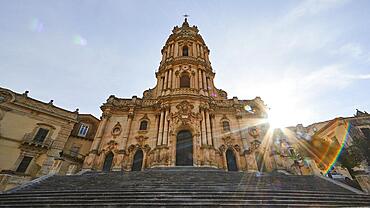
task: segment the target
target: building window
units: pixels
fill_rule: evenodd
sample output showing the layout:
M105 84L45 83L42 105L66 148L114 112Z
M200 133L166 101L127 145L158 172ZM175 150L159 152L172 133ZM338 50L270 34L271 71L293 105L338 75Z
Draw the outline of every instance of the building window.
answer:
M70 152L71 156L76 157L79 155L80 148L81 147L75 144L71 147Z
M141 121L139 130L147 130L148 125L148 121L144 120L145 121Z
M33 158L33 157L24 156L16 171L16 172L25 173L30 163Z
M90 126L84 125L86 124L82 124L81 123L80 128L78 132L78 136L82 137L86 137L89 127Z
M225 132L229 132L230 130L230 125L228 121L224 121L222 122L223 128L223 129Z
M183 56L188 56L188 50L189 50L187 46L185 46L182 48L183 54Z
M44 128L39 128L37 132L34 137L34 141L37 142L38 142L42 143L45 139L47 136L49 132L49 130Z
M368 128L361 128L361 130L365 137L370 140L370 129Z
M180 78L180 88L190 88L190 78L188 74L183 74Z

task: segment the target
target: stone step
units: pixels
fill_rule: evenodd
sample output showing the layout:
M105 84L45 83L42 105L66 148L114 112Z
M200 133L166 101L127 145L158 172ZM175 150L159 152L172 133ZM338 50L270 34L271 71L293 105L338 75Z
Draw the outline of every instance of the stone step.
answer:
M62 201L68 199L68 201L73 200L87 201L92 200L144 200L152 198L164 200L169 199L187 199L200 200L204 199L213 200L221 200L225 201L236 200L300 200L323 201L331 201L340 202L345 201L345 202L356 199L363 203L370 203L370 199L366 199L365 197L354 197L332 196L309 196L303 195L299 196L289 195L281 196L260 194L262 195L246 195L242 196L238 195L223 195L201 194L186 195L180 194L172 195L174 194L161 194L141 195L140 196L138 192L137 195L114 195L116 196L108 195L83 195L85 194L70 196L72 195L62 195L63 197L55 195L56 196L35 196L9 197L2 198L0 204L4 202L8 203L13 201L15 202L22 201L22 203L27 202L47 202L51 200L56 201L60 200Z
M188 207L196 208L197 207L201 208L206 207L265 207L288 207L285 203L278 204L280 203L254 203L256 204L251 203L247 204L231 203L223 203L201 202L194 202L190 204L188 203L147 203L143 202L133 203L108 203L102 202L104 203L80 203L72 204L65 203L57 204L53 204L53 207L71 207L75 208L82 207L80 208L89 207L110 207L108 208L115 207L165 207L169 208ZM301 203L297 202L295 203L289 204L289 207L342 207L334 204L325 204L321 205L319 204L305 203ZM34 207L36 208L45 207L49 208L49 205L31 204L26 204L24 205L17 205L17 207ZM14 207L13 205L9 206L10 205L0 205L0 207ZM348 207L350 206L345 206Z
M224 195L270 195L295 195L299 196L303 195L310 196L339 196L343 197L347 196L352 197L367 197L367 195L361 195L352 193L336 192L319 192L299 190L287 191L289 190L266 190L268 189L261 190L257 190L249 191L251 190L228 191L227 192L216 190L210 190L194 191L193 189L189 189L179 190L177 189L161 191L155 190L146 190L148 191L130 189L118 190L110 189L109 191L99 189L101 190L86 190L82 191L78 190L47 191L34 190L22 191L10 194L0 194L0 198L14 196L26 196L30 195L35 196L45 195L49 196L59 195L57 196L72 195L97 195L124 195L138 194L142 195L159 194L201 194Z
M134 195L138 194L142 195L161 194L168 194L172 195L179 194L187 195L191 194L202 195L200 194L223 195L240 195L244 196L263 195L268 195L277 196L281 195L283 196L287 195L292 196L327 196L331 197L335 196L342 197L350 197L355 198L368 197L368 195L363 195L343 193L314 192L298 191L293 192L283 191L240 191L236 192L208 191L199 191L195 192L194 190L190 189L189 190L157 191L143 191L127 190L123 191L109 190L109 193L105 190L85 191L56 191L35 191L19 192L11 194L0 194L0 198L14 197L41 196L62 196L85 195L102 195L106 196L123 195Z
M275 204L279 205L292 206L292 204L309 204L318 206L319 205L323 206L324 205L349 206L367 206L370 204L366 202L356 201L358 202L341 201L323 200L324 201L314 200L280 200L276 199L272 200L227 200L223 199L219 200L206 200L208 199L197 200L180 198L178 199L146 199L145 201L141 200L131 200L125 199L121 200L117 199L112 200L108 199L87 200L89 201L81 200L60 200L38 201L21 201L5 202L7 206L15 205L13 206L36 204L40 206L45 205L51 206L65 204L71 205L78 204L91 204L96 206L97 204L114 205L114 204L122 206L133 205L139 205L142 203L149 205L158 205L165 206L171 204L175 204L180 206L184 204L188 205L207 204L212 204L217 205L224 204L243 205L263 205L267 204L271 205Z
M27 207L51 207L67 206L80 207L93 206L97 207L104 206L126 206L130 207L161 206L183 206L202 207L207 206L211 207L230 206L301 206L325 207L332 206L352 206L365 207L370 205L370 196L357 194L330 182L314 176L293 176L274 173L258 176L254 174L238 172L230 172L214 169L202 169L191 167L180 167L172 169L162 168L147 170L139 172L111 172L107 173L93 172L72 176L54 176L11 194L0 194L0 206L10 207L14 206Z

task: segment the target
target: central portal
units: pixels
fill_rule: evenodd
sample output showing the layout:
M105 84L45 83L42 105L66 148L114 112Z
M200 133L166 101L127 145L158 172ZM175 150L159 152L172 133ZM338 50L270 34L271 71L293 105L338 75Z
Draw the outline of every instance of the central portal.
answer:
M177 134L176 151L176 166L193 166L193 146L192 135L190 131L186 130L182 131L181 131Z

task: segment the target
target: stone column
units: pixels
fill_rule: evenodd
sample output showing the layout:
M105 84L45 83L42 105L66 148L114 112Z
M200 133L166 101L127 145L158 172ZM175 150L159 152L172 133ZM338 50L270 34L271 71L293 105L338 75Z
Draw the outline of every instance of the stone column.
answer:
M95 151L97 151L100 145L102 137L104 134L106 127L107 122L110 116L111 115L103 113L102 117L102 121L101 121L97 131L95 139L93 140L93 144L91 146L90 152Z
M168 75L168 69L165 73L164 84L163 89L166 90L167 89Z
M209 55L207 50L205 53L205 58L208 63L209 61Z
M169 72L169 80L168 83L169 81L168 88L171 89L172 89L172 69L170 69Z
M197 56L196 45L196 43L193 43L192 46L193 46L192 49L192 56L195 57Z
M159 76L158 83L158 90L157 94L160 95L161 95L161 94L163 87L162 80L162 76Z
M207 130L207 143L208 145L212 145L211 129L210 120L210 118L208 110L206 110L205 113L206 120Z
M167 118L169 115L169 109L170 108L166 109L165 113L164 122L164 128L163 139L163 143L161 144L166 145L167 145L168 139L168 126L169 122Z
M200 52L201 50L200 54L201 58L204 58L204 53L203 46L200 46Z
M210 90L211 91L213 91L214 87L213 78L211 77L209 77L209 82L208 82Z
M198 74L197 72L198 75L199 87L199 89L202 89L202 72L199 68L198 70Z
M193 84L194 82L194 88L197 89L198 89L198 76L196 75L198 75L197 71L196 71L193 77L194 77L193 81L194 80Z
M211 131L212 145L215 146L214 142L215 128L215 116L212 112L212 114L210 114L211 127Z
M131 126L134 115L131 111L128 115L128 118L124 132L122 140L122 149L119 150L125 150L127 146L128 139L131 128Z
M207 95L208 89L206 79L206 74L204 70L202 74L203 74L203 82L205 93L205 95Z
M174 70L172 74L173 76L172 80L173 84L173 88L178 88L176 75L175 70Z
M171 57L170 56L170 47L167 47L166 50L167 58Z
M248 143L247 140L245 133L245 130L241 127L240 122L240 120L243 118L239 116L237 118L238 129L240 136L243 146L244 151L249 149Z
M178 42L175 43L174 52L174 57L177 57L178 55Z
M165 55L166 55L165 51L163 51L162 56L162 61L165 61Z
M204 109L201 110L202 118L202 126L201 124L202 128L202 145L203 145L207 144L206 131L206 121Z
M156 132L155 130L155 135L151 141L151 145L156 146L158 137L159 135L159 126L160 116L160 112L159 114L155 114L155 126Z
M164 121L163 123L164 117L164 112L162 109L161 113L160 118L159 135L158 133L157 145L161 145L162 144L163 132L163 125Z

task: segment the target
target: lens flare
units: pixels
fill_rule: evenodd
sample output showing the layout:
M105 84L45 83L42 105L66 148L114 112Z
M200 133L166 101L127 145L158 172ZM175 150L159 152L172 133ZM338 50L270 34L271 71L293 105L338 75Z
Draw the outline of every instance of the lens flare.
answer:
M341 139L342 143L341 141L340 147L336 150L335 157L332 158L331 162L329 162L329 163L326 170L324 171L326 175L330 170L331 170L336 163L338 159L341 154L342 150L343 150L345 145L348 138L349 132L351 127L350 123L349 123L346 129L346 132L343 139Z
M29 27L31 31L38 32L42 32L44 29L44 24L38 19L37 18L33 18L30 23Z
M78 45L83 46L87 45L87 40L81 36L80 35L76 35L73 39L74 44Z

